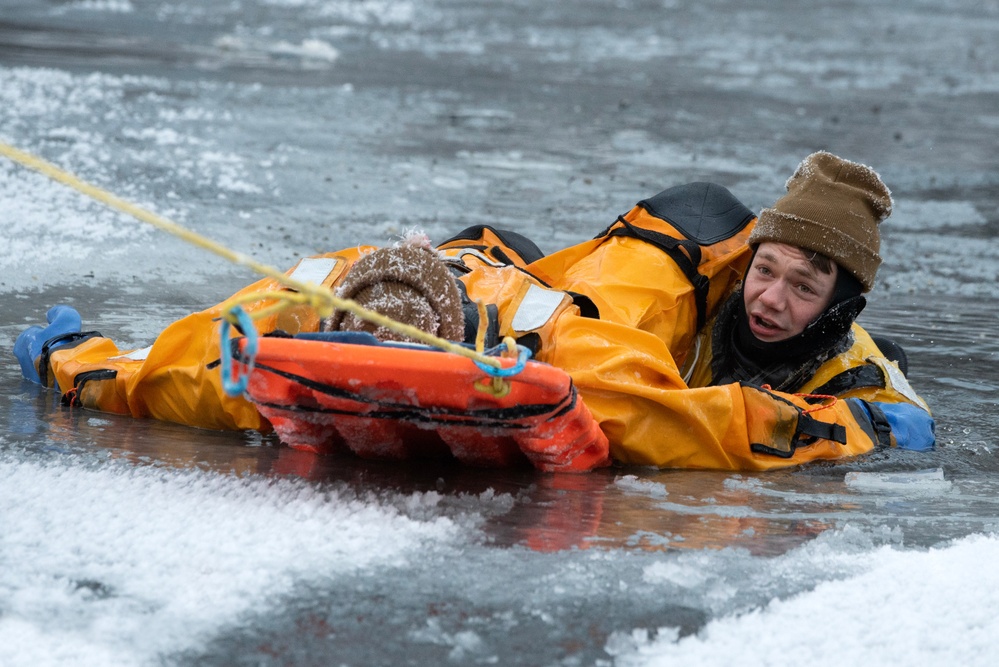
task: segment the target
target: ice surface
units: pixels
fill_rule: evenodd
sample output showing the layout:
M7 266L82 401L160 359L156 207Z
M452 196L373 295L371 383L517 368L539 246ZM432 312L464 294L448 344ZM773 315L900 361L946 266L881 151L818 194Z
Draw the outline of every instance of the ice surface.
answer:
M621 488L627 491L650 496L650 497L663 499L668 496L668 490L663 484L657 483L642 479L635 475L624 475L615 479L615 483Z
M939 493L949 491L953 486L951 482L945 479L943 468L906 472L852 472L847 474L845 480L847 486L864 491L892 491L902 493Z
M314 488L302 483L241 478L194 471L171 475L162 470L111 464L96 470L80 466L18 464L4 456L0 466L0 665L129 665L149 663L159 655L199 648L206 639L249 612L259 613L295 589L350 576L359 570L398 567L427 549L456 540L464 530L453 521L433 512L425 519L413 520L393 505ZM417 514L427 501L415 496L402 499Z
M943 663L984 666L993 664L999 645L999 569L987 565L999 557L999 538L992 536L973 536L944 547L924 551L899 551L886 547L854 557L853 567L859 574L818 584L815 589L743 614L728 616L712 621L697 635L677 640L673 631L651 639L644 633L614 637L608 648L616 655L615 664L624 666L693 664L702 665L730 665L737 654L741 665L797 664L820 665L868 664L875 665L930 665Z

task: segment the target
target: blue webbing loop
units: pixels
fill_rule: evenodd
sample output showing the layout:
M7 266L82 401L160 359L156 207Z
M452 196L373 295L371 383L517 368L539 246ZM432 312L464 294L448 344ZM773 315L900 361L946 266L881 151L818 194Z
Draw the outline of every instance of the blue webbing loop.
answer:
M531 351L523 345L517 345L518 353L517 363L509 368L496 368L475 359L472 360L478 367L492 377L511 377L521 372L525 367L527 362L531 356ZM505 346L499 346L493 350L506 350ZM492 349L486 353L493 353Z
M246 364L247 368L246 373L234 379L233 374L233 368L232 347L230 343L230 329L231 325L228 319L222 319L220 351L221 361L220 371L223 389L230 396L235 397L244 394L247 390L250 374L253 370L258 349L258 339L256 330L250 317L241 307L236 306L229 311L235 316L246 339L246 343L243 352L247 359Z

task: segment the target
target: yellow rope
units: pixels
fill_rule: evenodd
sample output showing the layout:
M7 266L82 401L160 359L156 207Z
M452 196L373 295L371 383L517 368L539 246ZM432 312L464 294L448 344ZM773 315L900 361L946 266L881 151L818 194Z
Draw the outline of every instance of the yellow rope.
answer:
M0 153L22 166L32 169L95 200L190 243L214 253L230 261L272 278L298 292L298 297L287 293L259 293L237 301L242 303L270 298L277 298L281 302L255 313L256 318L283 308L289 303L307 303L315 309L321 318L329 317L335 309L344 310L364 320L422 343L481 362L495 368L501 368L499 360L444 339L362 307L353 301L335 296L332 291L310 282L306 283L293 279L276 268L260 263L248 256L234 251L218 243L84 181L36 156L0 142ZM234 321L227 311L226 318Z
M488 313L486 306L482 300L477 299L476 304L478 316L478 323L475 344L475 349L479 352L484 351L485 341L489 323L488 318Z

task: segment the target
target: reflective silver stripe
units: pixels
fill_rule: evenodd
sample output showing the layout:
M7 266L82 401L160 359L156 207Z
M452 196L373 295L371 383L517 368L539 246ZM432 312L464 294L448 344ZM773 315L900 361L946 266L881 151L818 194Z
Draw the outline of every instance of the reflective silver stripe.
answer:
M299 282L306 283L311 282L317 285L322 285L337 264L337 258L303 258L291 273L289 277Z
M520 334L533 331L544 325L559 309L562 304L571 301L571 297L564 292L545 289L531 283L527 292L521 301L515 314L511 325L515 333Z
M141 361L145 360L152 349L152 345L123 354L112 357L109 359L128 359L136 361Z
M928 406L916 393L908 382L904 375L895 363L880 357L870 357L868 360L876 364L885 374L888 385L916 405L928 410Z

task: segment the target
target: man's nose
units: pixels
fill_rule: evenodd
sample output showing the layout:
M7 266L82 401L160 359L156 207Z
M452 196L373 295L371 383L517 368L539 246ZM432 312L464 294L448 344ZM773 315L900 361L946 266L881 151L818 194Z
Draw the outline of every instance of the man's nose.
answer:
M783 309L787 299L786 295L787 285L783 280L778 280L771 283L759 296L759 300L770 309L779 311Z

